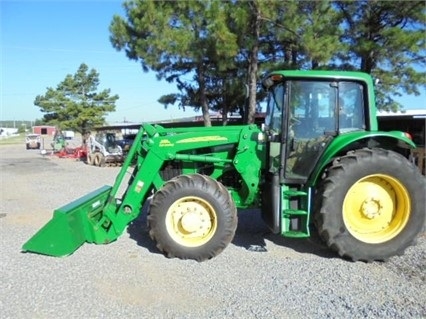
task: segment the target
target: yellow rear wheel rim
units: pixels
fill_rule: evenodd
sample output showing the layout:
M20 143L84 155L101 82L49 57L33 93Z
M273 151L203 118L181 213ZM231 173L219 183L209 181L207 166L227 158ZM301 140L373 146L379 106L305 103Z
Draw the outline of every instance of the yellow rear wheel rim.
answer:
M374 174L363 178L357 181L349 190L344 198L343 207L343 218L345 226L352 236L363 242L373 244L377 244L386 242L398 236L404 229L410 217L411 209L411 202L406 188L396 179L388 175L378 174Z
M175 242L187 247L197 247L206 244L213 236L217 228L217 215L215 209L205 200L199 197L193 196L189 196L181 198L173 203L168 210L166 217L166 226L169 234Z

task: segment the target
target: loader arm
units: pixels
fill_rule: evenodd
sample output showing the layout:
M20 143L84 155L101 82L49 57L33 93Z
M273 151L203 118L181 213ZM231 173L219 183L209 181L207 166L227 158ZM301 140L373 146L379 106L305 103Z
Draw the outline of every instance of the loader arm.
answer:
M111 230L109 226L105 229L111 237L101 238L96 243L108 242L118 237L124 230L127 225L139 215L143 205L151 193L160 189L166 181L161 174L161 169L167 161L181 161L184 168L183 173L197 173L199 169L198 164L202 163L211 164L214 168L212 173L216 179L222 174L225 168L233 167L240 175L243 181L242 186L237 189L228 188L238 207L248 207L257 199L260 171L262 164L262 149L255 153L256 147L252 147L252 143L258 144L259 129L255 126L240 126L226 127L166 129L160 126L153 126L147 123L140 131L130 152L125 164L120 172L112 189L110 197L103 211L102 223L98 223L97 227L107 221L107 225L112 225ZM120 200L116 199L117 191L122 185L127 171L132 161L136 161L127 189ZM209 153L196 154L198 150L213 149L229 145L226 151Z
M151 194L161 188L166 181L161 173L167 163L178 162L183 174L199 172L210 175L214 178L219 178L229 171L236 173L240 181L238 186L229 186L228 189L238 207L247 207L253 204L257 199L261 171L264 158L264 148L261 139L262 134L255 125L221 127L165 128L158 125L144 124L139 131L113 186L106 186L82 198L55 211L53 218L23 246L23 250L54 256L69 255L85 242L103 244L116 240L123 232L129 223L139 216L143 205ZM62 240L58 240L63 234L69 234ZM118 193L124 189L123 195ZM208 167L208 174L204 169Z

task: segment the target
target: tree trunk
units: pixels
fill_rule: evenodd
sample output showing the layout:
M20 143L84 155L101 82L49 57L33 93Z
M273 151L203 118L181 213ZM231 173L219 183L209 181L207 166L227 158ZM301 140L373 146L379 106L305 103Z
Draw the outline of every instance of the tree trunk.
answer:
M201 65L199 65L198 70L198 80L199 88L200 100L202 112L205 127L206 126L211 126L211 121L209 111L208 103L205 90L205 84L204 69L201 61Z
M260 30L260 12L256 2L253 2L252 9L252 32L253 46L252 46L249 58L248 75L248 108L246 118L246 123L250 124L255 122L256 104L257 83L258 61L259 44Z
M228 107L225 101L224 106L222 110L222 125L225 126L228 124Z

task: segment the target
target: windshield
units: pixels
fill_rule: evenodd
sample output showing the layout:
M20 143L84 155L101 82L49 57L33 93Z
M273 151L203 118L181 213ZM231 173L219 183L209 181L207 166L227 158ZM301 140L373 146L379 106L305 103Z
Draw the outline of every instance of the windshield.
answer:
M355 82L311 81L291 81L290 86L290 122L298 122L297 127L294 127L298 136L306 138L310 138L330 134L344 133L350 131L364 129L363 99L362 96L363 92L362 85Z

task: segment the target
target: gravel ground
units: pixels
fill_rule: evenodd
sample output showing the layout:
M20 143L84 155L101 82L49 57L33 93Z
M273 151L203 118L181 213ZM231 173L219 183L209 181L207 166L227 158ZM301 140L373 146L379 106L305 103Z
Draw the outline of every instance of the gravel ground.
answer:
M216 258L202 263L167 258L158 252L149 237L143 216L130 226L118 240L108 245L85 244L72 255L64 258L56 258L21 252L21 245L51 218L53 210L99 187L112 184L119 169L114 167L98 168L70 159L60 159L54 156L42 156L39 151L26 150L23 145L2 145L0 149L1 197L0 208L1 265L0 280L0 318L255 318L426 318L426 234L421 234L417 246L408 248L404 256L391 258L387 263L348 262L336 256L314 238L307 240L292 240L270 235L256 210L240 211L236 237L226 250ZM257 251L259 247L265 247L267 251Z

